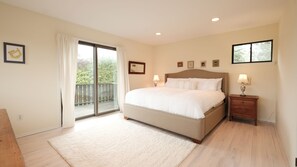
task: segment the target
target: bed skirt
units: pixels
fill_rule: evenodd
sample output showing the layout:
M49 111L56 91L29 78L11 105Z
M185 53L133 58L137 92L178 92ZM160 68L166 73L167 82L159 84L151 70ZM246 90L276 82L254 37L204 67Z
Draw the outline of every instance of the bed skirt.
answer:
M201 119L196 119L169 113L163 112L158 110L150 109L129 104L124 104L124 117L127 119L131 119L135 120L166 130L185 136L190 138L197 143L201 143L205 136L226 116L225 108L226 104L224 103L211 109L205 113L205 118Z

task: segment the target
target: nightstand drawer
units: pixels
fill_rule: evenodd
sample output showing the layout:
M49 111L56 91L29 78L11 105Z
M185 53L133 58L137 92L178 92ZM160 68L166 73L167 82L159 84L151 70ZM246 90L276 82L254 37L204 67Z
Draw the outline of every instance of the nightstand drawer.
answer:
M254 106L255 105L255 101L247 100L246 100L235 99L231 101L231 106Z
M250 111L254 111L255 107L255 104L251 105L244 104L238 105L233 105L231 104L230 108L232 108L234 110L246 110L247 112Z
M246 118L253 119L255 118L255 114L252 113L252 114L247 113L235 112L231 115L234 117Z
M250 117L255 117L256 113L255 110L251 109L241 108L232 108L232 115L242 115Z

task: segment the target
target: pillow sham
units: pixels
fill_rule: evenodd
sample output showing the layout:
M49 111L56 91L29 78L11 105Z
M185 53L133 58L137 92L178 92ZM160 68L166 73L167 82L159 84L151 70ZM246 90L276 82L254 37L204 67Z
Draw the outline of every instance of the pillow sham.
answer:
M195 89L200 90L219 91L221 91L222 79L222 78L209 79L201 78L167 78L167 82L165 83L165 87L183 89L187 89L191 90Z
M212 79L197 78L193 79L197 82L197 89L200 90L218 91L221 91L222 78Z
M167 78L167 82L165 83L165 87L174 88L183 89L187 89L191 90L192 89L196 89L197 86L194 84L197 84L190 79L188 78Z
M173 88L177 88L178 86L178 80L170 78L167 78L167 81L164 86L166 87Z

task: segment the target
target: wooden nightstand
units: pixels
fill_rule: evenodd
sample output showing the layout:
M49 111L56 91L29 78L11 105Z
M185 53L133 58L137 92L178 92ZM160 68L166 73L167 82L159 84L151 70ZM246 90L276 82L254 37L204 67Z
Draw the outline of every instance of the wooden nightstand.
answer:
M254 124L257 125L257 101L259 97L257 96L253 96L249 95L243 96L231 94L230 96L229 94L230 103L230 107L229 120L232 121L232 118L235 117L254 120Z

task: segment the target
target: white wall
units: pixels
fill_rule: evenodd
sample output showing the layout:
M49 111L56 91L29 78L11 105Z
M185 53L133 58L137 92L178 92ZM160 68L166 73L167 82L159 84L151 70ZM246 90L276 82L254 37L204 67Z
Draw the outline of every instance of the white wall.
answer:
M112 46L122 46L123 49L129 60L146 62L146 75L130 75L130 81L132 89L140 87L152 86L152 47L125 39L109 34L97 31L84 27L42 15L18 8L13 7L0 3L0 18L1 22L0 31L0 51L1 49L0 58L0 108L4 108L8 109L8 113L16 136L21 136L59 127L61 121L58 80L58 60L56 54L56 43L55 37L58 32L67 33L82 39ZM26 64L3 63L3 42L23 44L26 46ZM20 113L23 117L22 121L17 119Z
M297 82L297 64L296 66L297 58L297 0L291 0L284 14L280 23L279 39L280 41L278 63L279 61L278 70L278 98L277 113L276 122L278 131L285 147L286 152L289 158L290 166L295 166L295 157L297 157L297 113L296 109L297 89L296 90Z
M264 121L275 122L276 100L276 63L277 57L278 35L278 25L276 24L244 30L198 38L179 42L156 47L154 51L154 74L159 74L164 81L164 73L175 72L187 69L187 61L195 60L195 68L199 68L211 71L229 72L230 90L230 94L234 93L239 94L240 92L239 84L237 83L238 75L241 73L246 73L251 79L251 85L247 87L246 94L257 95L259 96L258 119ZM232 44L244 43L262 40L267 40L272 38L274 43L273 58L273 62L265 63L241 64L237 64L235 65L231 63L232 48ZM220 61L220 67L212 67L212 60L219 59ZM207 61L207 68L200 68L200 61ZM185 67L181 68L177 68L177 61L183 61Z

